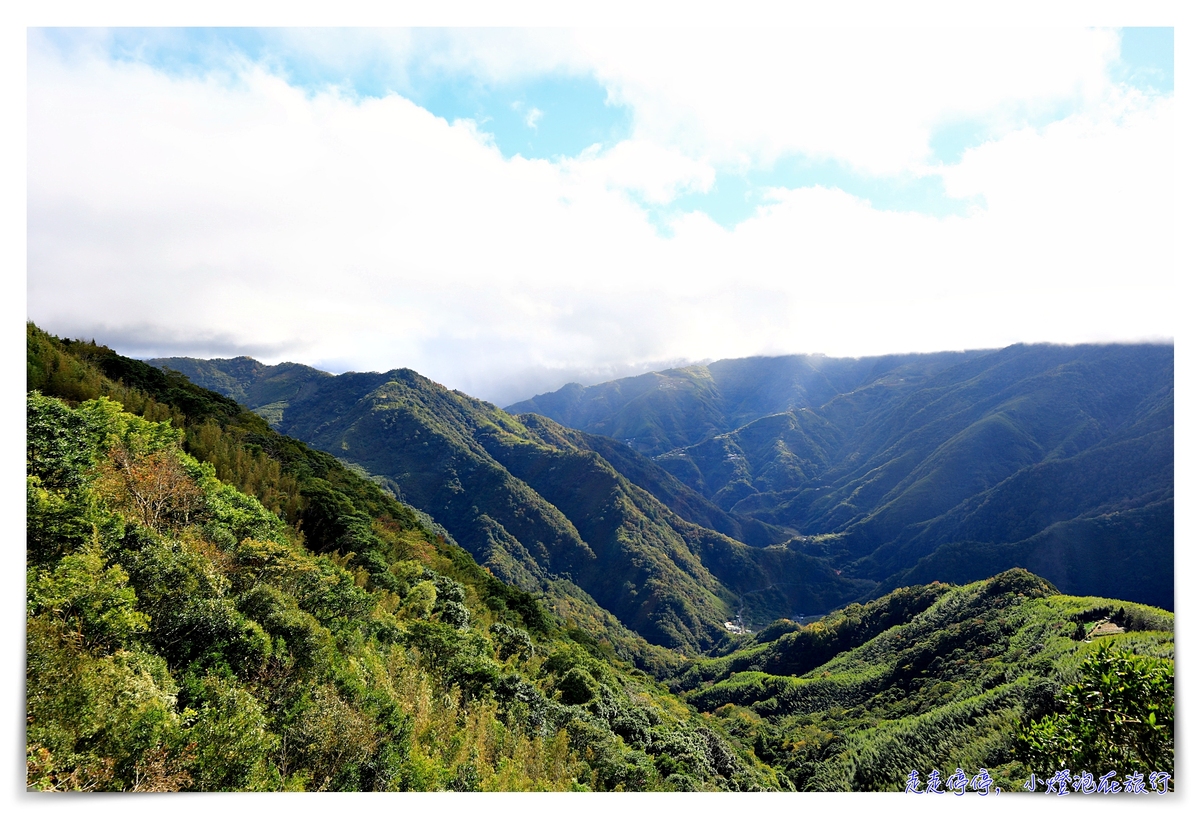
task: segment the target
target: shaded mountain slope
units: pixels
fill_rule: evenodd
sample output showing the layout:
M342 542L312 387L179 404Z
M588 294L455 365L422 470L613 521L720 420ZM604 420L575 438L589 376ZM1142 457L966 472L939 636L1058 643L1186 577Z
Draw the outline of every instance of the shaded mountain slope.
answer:
M982 579L1016 564L1047 577L1055 576L1065 592L1083 596L1085 592L1114 597L1135 588L1137 599L1171 611L1174 607L1175 591L1173 577L1174 512L1172 499L1132 510L1056 523L1023 540L1010 543L989 543L958 541L942 544L908 568L884 580L881 590L936 580L964 583Z
M1037 558L1038 533L1075 520L1061 532L1093 530L1085 521L1154 506L1157 519L1171 513L1173 493L1173 347L1158 345L1021 346L957 355L900 358L823 361L821 381L794 377L812 359L779 358L773 370L760 359L720 362L721 376L703 377L699 367L663 373L658 385L686 377L704 386L707 406L759 407L765 413L735 428L723 428L712 418L736 415L727 407L671 439L704 438L655 455L655 463L737 520L745 532L747 517L806 538L807 553L832 558L838 568L860 577L882 581L955 542L1027 544L1020 549L995 550L1045 567L1052 581L1079 593L1101 593L1169 606L1163 589L1173 587L1173 564L1160 558L1174 546L1166 525L1151 526L1166 541L1146 542L1135 527L1103 525L1113 548L1155 565L1153 582L1119 581L1080 587L1060 560ZM648 376L586 388L570 388L526 402L589 431L625 425L650 397ZM680 428L687 419L677 403L656 398L657 428ZM763 383L755 393L742 382L726 397L719 387L738 371L748 381L781 373L789 373L775 389ZM802 400L825 395L817 384L844 389L817 405ZM798 403L783 411L767 411L786 395ZM928 574L928 562L921 577L964 580L960 574ZM1006 567L990 561L991 571L971 576L974 580Z
M686 485L660 466L656 461L639 453L629 446L612 438L580 432L546 420L535 413L515 416L527 428L552 445L562 445L596 452L618 472L632 483L644 489L682 518L701 527L708 528L750 545L759 546L785 542L791 537L789 531L743 515L731 514Z

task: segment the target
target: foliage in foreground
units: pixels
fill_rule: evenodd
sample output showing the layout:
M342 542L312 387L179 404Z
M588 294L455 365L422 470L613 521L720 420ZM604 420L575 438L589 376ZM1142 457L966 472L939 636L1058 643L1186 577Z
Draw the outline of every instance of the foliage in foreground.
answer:
M343 492L301 494L306 508L349 503L287 524L258 501L218 479L213 466L182 451L183 432L167 420L149 421L102 397L73 406L34 391L29 394L27 452L27 785L50 790L464 789L469 790L615 789L751 789L774 786L773 775L643 675L608 661L596 641L560 625L527 595L498 593L487 573L454 563L452 550L414 520L361 514ZM332 546L320 555L298 544L301 539ZM368 543L366 563L345 545Z
M1174 668L1172 660L1135 655L1106 644L1082 661L1077 681L1064 687L1056 698L1054 712L1026 726L1017 737L1017 751L1033 765L1043 769L1093 770L1098 771L1135 769L1174 772Z

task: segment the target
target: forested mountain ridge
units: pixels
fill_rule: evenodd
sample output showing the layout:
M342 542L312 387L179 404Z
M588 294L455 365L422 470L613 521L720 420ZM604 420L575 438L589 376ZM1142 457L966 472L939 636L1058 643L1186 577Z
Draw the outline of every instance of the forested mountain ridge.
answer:
M491 405L444 388L408 369L383 373L351 373L322 380L311 393L291 400L276 428L355 463L381 477L408 502L429 513L494 574L530 589L566 582L581 589L627 626L656 644L693 651L711 649L729 638L721 622L735 617L747 594L760 622L797 611L829 610L866 592L871 586L841 578L819 559L801 554L797 548L755 549L683 519L646 490L633 484L573 432L537 416L515 418Z
M146 363L181 373L195 383L238 401L266 419L276 428L282 428L283 415L293 401L312 396L333 375L304 365L291 363L268 366L248 357L208 360L174 357L150 359ZM789 538L789 532L757 520L726 512L664 470L649 458L609 437L568 430L569 446L595 451L634 483L644 488L686 520L755 546L784 542ZM334 413L345 411L346 406L340 404L330 407ZM529 416L517 416L522 423L536 422Z
M1169 607L1173 605L1173 347L1162 345L1013 346L1002 350L870 359L820 359L819 380L811 356L724 361L583 388L573 385L509 408L536 411L589 432L609 430L653 455L659 466L739 520L753 519L821 542L807 545L809 553L832 556L838 568L890 587L916 580L972 581L1018 564L1037 571L1068 592L1104 594ZM773 392L767 383L751 394L744 381L786 372ZM1103 571L1097 567L1114 558L1123 570Z

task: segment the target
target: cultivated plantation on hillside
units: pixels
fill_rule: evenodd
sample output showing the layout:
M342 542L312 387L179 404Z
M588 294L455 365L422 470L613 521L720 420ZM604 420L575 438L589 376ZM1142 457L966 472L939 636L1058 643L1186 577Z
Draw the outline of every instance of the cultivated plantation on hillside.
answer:
M554 420L554 399L507 412L404 371L333 376L298 365L171 359L167 372L92 343L59 340L29 325L27 444L27 783L36 789L903 790L913 770L984 772L1005 791L1060 770L1174 775L1173 615L1146 598L1173 587L1171 520L1172 361L1169 348L1037 348L846 362L778 359L642 377L655 387L597 386L606 406ZM641 401L648 437L594 427ZM1108 593L1105 577L1120 573L1133 593ZM1081 559L1091 567L1055 578L1064 561ZM733 633L739 615L756 633Z
M1120 683L1138 687L1140 713L1123 712L1121 750L1109 748L1104 765L1123 752L1123 769L1173 769L1173 744L1164 725L1173 718L1173 616L1159 609L1101 598L1064 596L1044 580L1018 569L958 588L940 584L904 588L865 605L855 605L808 626L780 626L759 635L754 645L719 658L694 661L671 680L671 687L699 709L717 714L727 730L753 745L759 757L782 768L799 790L891 790L913 770L987 770L1003 790L1016 791L1034 770L1096 768L1097 757L1086 757L1086 742L1058 741L1054 760L1031 753L1023 733L1014 740L1013 724L1031 723L1057 711L1052 680L1078 674L1079 666L1114 648L1147 657ZM1087 642L1099 623L1118 623L1108 639ZM1090 689L1092 708L1106 697L1131 696Z

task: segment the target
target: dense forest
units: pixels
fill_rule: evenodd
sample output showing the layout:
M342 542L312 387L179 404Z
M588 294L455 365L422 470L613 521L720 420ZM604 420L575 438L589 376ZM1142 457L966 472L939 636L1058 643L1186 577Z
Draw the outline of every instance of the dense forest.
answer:
M746 530L770 540L773 528L727 511L606 441L528 414L517 418L411 375L388 374L325 423L379 424L356 452L349 437L327 441L342 460L286 435L233 399L94 343L55 338L30 324L27 351L27 780L40 790L902 790L911 771L987 771L1004 790L1062 769L1129 775L1174 772L1173 615L1121 599L1064 596L1049 582L1020 569L961 586L938 582L904 587L846 607L863 589L795 546L753 547ZM804 624L783 618L749 636L721 628L759 577L789 571L811 575L812 604L836 611ZM272 409L276 427L295 406L325 388L294 371ZM392 425L414 416L425 421L393 430L404 472L361 456ZM445 514L487 502L510 516ZM320 419L300 415L293 422L319 438Z

